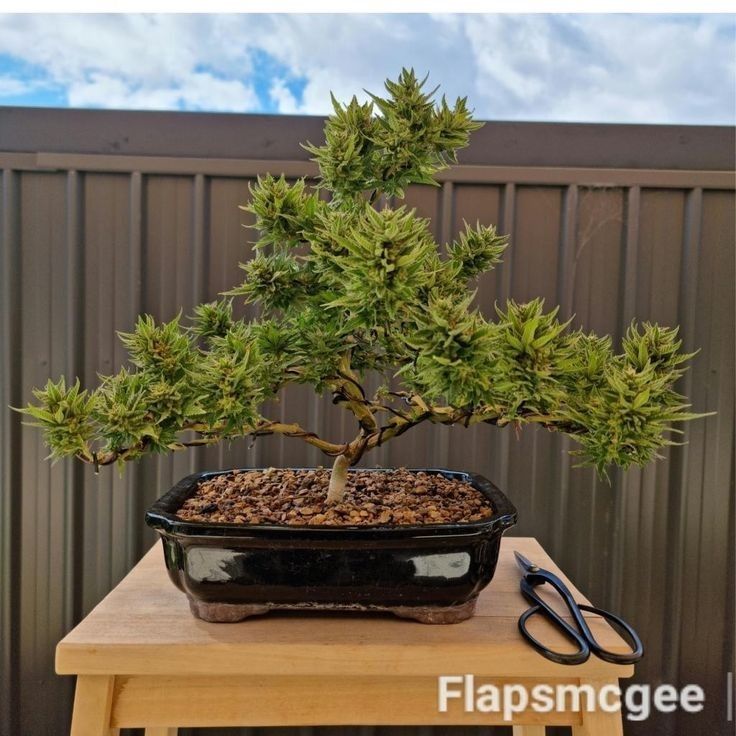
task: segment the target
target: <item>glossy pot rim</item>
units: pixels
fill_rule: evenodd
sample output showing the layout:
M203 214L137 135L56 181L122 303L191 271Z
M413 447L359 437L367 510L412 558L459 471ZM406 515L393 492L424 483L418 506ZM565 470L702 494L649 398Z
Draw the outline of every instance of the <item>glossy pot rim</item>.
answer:
M437 468L407 468L409 472L435 474L468 482L491 502L493 513L480 521L432 524L356 526L323 526L195 522L181 519L175 513L203 480L237 471L246 472L258 471L266 468L235 468L222 470L201 472L185 476L146 511L146 523L159 532L179 537L210 538L252 538L333 540L346 539L357 540L446 536L485 536L491 533L498 533L514 525L517 520L517 510L501 490L485 477L474 473ZM349 472L385 472L393 468L351 468ZM291 467L283 470L310 470L315 468Z

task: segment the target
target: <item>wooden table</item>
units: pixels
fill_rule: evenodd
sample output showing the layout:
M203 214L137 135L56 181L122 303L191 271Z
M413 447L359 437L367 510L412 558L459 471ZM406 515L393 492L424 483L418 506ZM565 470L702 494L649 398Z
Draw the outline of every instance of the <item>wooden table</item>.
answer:
M463 624L430 626L386 616L273 614L234 624L211 624L191 617L185 596L168 581L160 545L155 545L127 576L56 648L57 673L78 675L71 730L72 736L109 736L124 727L145 727L147 736L175 736L178 727L324 725L508 725L500 713L463 712L461 701L453 700L444 714L438 711L438 676L474 674L476 685L586 683L599 687L633 675L633 666L610 665L594 657L575 667L557 665L539 655L521 638L516 619L528 605L519 592L520 573L513 558L513 549L565 578L534 538L504 538L496 577L480 596L477 615ZM622 733L621 713L575 711L542 713L530 710L514 717L514 736L543 736L545 725L572 724L575 736L613 736ZM591 616L590 627L604 648L626 652L626 645L602 619ZM534 631L546 644L565 648L564 639L547 623L539 621ZM585 600L571 585L578 601Z

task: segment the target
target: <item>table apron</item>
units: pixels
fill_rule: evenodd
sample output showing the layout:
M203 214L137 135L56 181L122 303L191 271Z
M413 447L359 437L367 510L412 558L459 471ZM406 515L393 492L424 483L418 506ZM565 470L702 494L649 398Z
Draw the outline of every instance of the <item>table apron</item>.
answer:
M464 712L461 700L451 700L446 713L438 711L438 682L436 677L420 676L379 677L375 676L332 677L276 676L175 676L119 675L114 678L111 726L117 728L152 726L208 727L221 726L439 725L509 725L501 713ZM539 712L530 709L514 716L514 724L577 725L583 720L579 711ZM585 679L479 678L476 684L493 684L501 688L506 684L522 684L529 690L536 684L580 684Z

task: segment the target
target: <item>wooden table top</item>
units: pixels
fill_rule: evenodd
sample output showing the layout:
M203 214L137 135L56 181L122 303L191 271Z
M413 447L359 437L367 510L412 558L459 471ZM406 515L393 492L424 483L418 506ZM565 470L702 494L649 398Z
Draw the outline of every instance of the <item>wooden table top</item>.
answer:
M172 584L165 569L161 545L157 543L104 600L57 645L56 669L59 674L167 675L406 675L474 674L491 677L577 677L596 678L627 677L633 675L633 666L611 665L593 656L584 664L571 667L552 663L533 650L517 631L518 616L529 606L519 591L520 573L512 552L517 550L539 565L557 573L569 585L578 602L587 602L533 538L505 537L502 542L498 569L492 582L480 595L475 617L454 625L426 625L388 615L275 613L232 624L211 624L192 617L185 595ZM613 651L629 651L626 645L604 620L590 615L590 629L603 647ZM548 646L569 651L571 645L548 623L537 619L532 632Z

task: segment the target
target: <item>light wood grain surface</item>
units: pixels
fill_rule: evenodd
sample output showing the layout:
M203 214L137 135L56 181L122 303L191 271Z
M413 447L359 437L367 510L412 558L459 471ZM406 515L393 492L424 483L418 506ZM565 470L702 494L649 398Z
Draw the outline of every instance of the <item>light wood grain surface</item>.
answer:
M353 676L364 675L432 677L441 674L466 673L492 677L537 676L615 678L633 675L633 666L611 665L592 656L587 663L571 668L552 663L535 652L518 634L517 618L529 606L519 592L520 573L512 553L517 549L534 562L559 574L570 586L579 602L587 602L538 544L535 539L504 537L497 573L491 584L481 593L477 615L466 622L444 626L429 626L384 615L278 613L233 624L210 624L192 617L185 597L167 578L160 544L156 544L120 584L92 612L57 645L56 666L58 674L123 675L208 675ZM591 630L605 648L625 652L627 646L603 620L591 616ZM547 644L564 650L569 646L555 629L541 620L534 625L534 634Z
M359 725L370 726L393 725L413 726L432 725L508 725L502 713L466 712L456 700L445 714L438 711L437 680L431 677L404 677L380 678L373 676L337 677L307 677L201 676L197 677L157 676L123 676L115 678L115 701L110 722L115 727L168 726L174 723L191 727L246 725L253 726L316 726ZM528 724L575 725L582 723L584 713L569 711L539 713L530 709L517 715L518 720ZM530 689L539 681L528 678L499 678L489 681L501 689L506 684L525 685ZM579 683L575 677L555 682L573 685Z

